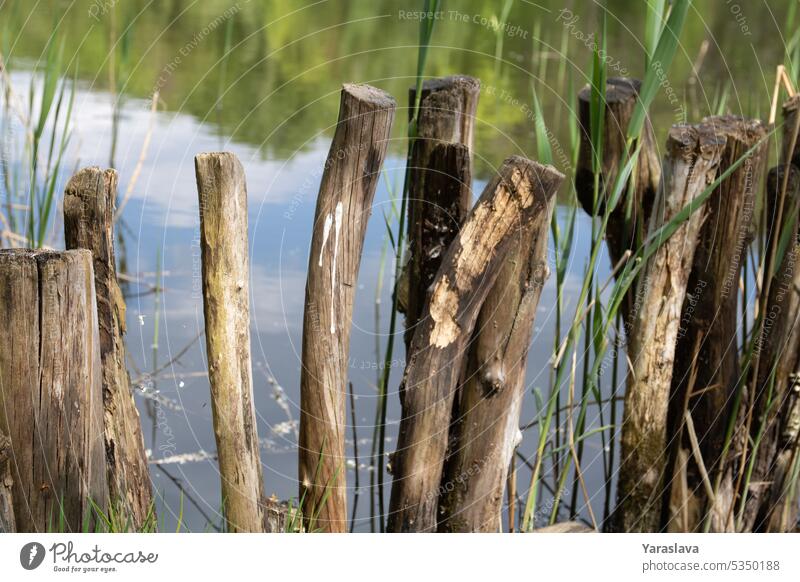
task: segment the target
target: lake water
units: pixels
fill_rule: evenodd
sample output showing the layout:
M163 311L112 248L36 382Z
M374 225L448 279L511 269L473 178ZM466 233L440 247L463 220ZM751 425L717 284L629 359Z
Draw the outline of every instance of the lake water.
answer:
M299 417L300 352L305 279L315 201L322 169L336 121L340 87L343 82L371 83L393 93L399 104L392 141L369 224L356 297L350 355L356 412L361 485L357 530L368 531L367 464L376 399L376 342L385 345L393 265L387 264L377 331L374 312L390 185L399 192L403 177L408 88L415 75L418 27L417 2L162 1L88 2L5 1L0 8L4 36L0 43L15 89L24 96L53 29L65 35L64 60L78 76L72 136L58 192L76 166L111 165L113 105L119 94L119 125L113 164L120 173L120 196L126 191L148 134L150 146L122 217L118 255L132 281L126 284L130 364L147 445L153 458L152 473L163 530L176 527L184 489L183 526L201 532L219 525L220 494L207 381L200 281L198 205L192 157L199 152L229 150L239 156L247 173L250 213L252 343L255 393L266 491L284 500L297 496L296 421ZM503 158L515 153L535 158L530 83L536 84L560 169L570 175L558 150L569 153L568 119L573 113L575 91L587 81L592 33L601 27L599 2L513 2L503 34L493 32L503 3L487 1L448 2L436 24L427 75L469 74L481 78L483 89L476 127L474 191L478 193ZM776 67L783 59L782 29L789 1L731 3L708 0L695 2L674 64L653 109L653 121L661 144L669 125L683 116L693 120L709 114L724 93L730 113L767 115ZM609 1L609 74L642 75L642 2ZM529 360L523 425L537 417L534 390L549 391L555 317L555 281L552 277L542 293ZM565 318L571 319L590 244L591 220L579 211L574 248L567 273ZM603 507L601 438L587 438L583 467L598 515ZM395 353L390 388L388 452L393 450L399 414L397 387L404 364L401 340ZM525 432L521 453L530 460L538 437L533 428ZM49 244L62 247L61 220L53 223ZM531 475L520 462L519 483L523 496ZM609 277L608 257L601 257L598 280ZM150 100L155 90L161 95L158 113L150 114ZM164 293L151 293L160 270ZM356 466L347 473L352 500ZM691 79L692 63L702 64L700 75ZM556 211L563 221L569 209L561 204ZM568 201L566 182L559 195ZM589 422L600 426L594 411Z

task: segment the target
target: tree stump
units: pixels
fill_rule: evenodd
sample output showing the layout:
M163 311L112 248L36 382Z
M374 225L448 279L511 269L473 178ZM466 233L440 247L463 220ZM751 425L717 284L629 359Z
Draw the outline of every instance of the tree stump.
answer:
M13 504L17 532L82 531L85 525L92 529L94 522L91 502L105 512L108 496L104 444L101 355L91 252L84 250L57 252L20 250L0 250L0 432L9 437Z
M113 221L118 177L114 170L101 171L97 166L81 170L72 177L66 188L64 202L65 243L68 249L87 249L92 253L96 291L103 384L104 425L107 475L111 505L135 529L141 528L146 520L154 518L150 476L139 415L134 400L126 365L126 350L124 341L126 305L117 279L114 248Z

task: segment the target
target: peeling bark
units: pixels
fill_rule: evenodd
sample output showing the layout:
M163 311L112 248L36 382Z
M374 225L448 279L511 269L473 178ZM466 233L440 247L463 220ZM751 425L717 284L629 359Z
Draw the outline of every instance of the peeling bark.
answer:
M466 346L471 336L480 308L496 280L510 251L522 235L522 229L543 214L563 178L557 170L517 157L505 161L498 174L487 186L458 236L448 249L435 280L421 324L414 335L411 351L413 355L406 368L403 380L406 392L394 466L388 531L435 531L437 522L436 514L454 393L458 383Z
M700 207L662 244L647 261L639 277L637 293L641 305L631 320L628 354L632 369L628 377L624 407L617 507L613 518L617 531L657 532L661 527L661 510L667 462L667 417L675 350L681 312L698 236L705 217L705 209ZM693 202L715 178L726 139L705 125L692 126L678 125L671 129L668 137L661 185L653 208L648 231L649 235L655 234L661 226L670 222L684 207Z
M521 438L519 420L524 393L528 350L541 291L549 273L547 262L547 243L551 217L555 204L555 196L549 200L546 210L524 225L520 238L515 240L504 262L499 275L481 308L470 345L465 375L459 388L460 400L454 408L458 413L451 423L450 448L440 486L441 494L439 502L439 531L464 532L496 532L500 530L504 491L509 467Z
M408 258L399 289L405 290L398 299L400 311L405 313L406 326L405 341L407 355L425 304L426 294L440 265L448 246L459 232L471 204L471 155L473 143L474 123L480 89L480 82L472 77L454 76L424 82L420 98L417 135L413 143L408 173ZM417 88L411 88L409 96L409 117L413 116Z

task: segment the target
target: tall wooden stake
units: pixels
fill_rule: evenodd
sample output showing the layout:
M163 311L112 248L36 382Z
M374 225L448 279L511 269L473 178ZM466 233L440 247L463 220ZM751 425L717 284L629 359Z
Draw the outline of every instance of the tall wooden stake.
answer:
M371 86L347 84L342 89L338 124L325 166L316 207L306 287L302 353L299 461L299 480L303 514L309 529L343 533L347 526L346 476L345 458L347 378L350 330L354 297L366 227L381 168L386 152L396 104L390 95Z
M651 532L661 528L662 499L667 462L667 418L675 350L681 312L698 236L704 219L704 208L700 207L665 241L647 261L639 277L637 293L642 305L632 317L628 353L632 368L628 378L624 409L618 491L618 503L614 518L617 530ZM671 129L668 137L661 184L653 209L648 232L653 235L696 198L715 178L726 139L705 125L691 126L677 125Z
M204 153L195 157L196 180L199 195L202 277L208 369L211 388L213 422L222 484L223 508L228 532L259 532L264 530L263 482L253 394L250 343L247 191L244 171L237 157L230 153Z
M764 141L760 149L750 156L713 192L705 204L707 217L701 229L682 310L675 354L670 407L670 440L674 448L680 446L690 453L693 444L685 429L684 416L688 404L704 465L702 469L691 454L687 454L686 485L679 479L672 480L672 488L687 486L689 497L669 512L676 518L689 513L692 523L683 525L691 532L703 521L701 513L707 502L702 472L715 473L722 450L727 423L739 374L737 342L739 284L741 268L753 235L753 221L756 211L756 194L762 182L768 144ZM765 136L768 129L762 122L729 116L707 118L704 122L714 133L726 137L726 145L721 157L719 173L724 172ZM687 397L690 382L693 396Z
M96 167L82 169L70 180L66 188L64 202L65 241L68 249L86 249L92 252L97 302L103 385L104 425L107 476L111 503L134 528L140 528L149 517L153 519L150 477L139 416L131 390L126 364L126 352L123 336L125 329L125 303L117 280L113 234L113 220L117 186L117 173L113 170L103 171Z
M405 395L397 449L394 458L393 482L388 529L392 531L432 531L436 529L439 488L446 451L453 397L460 375L466 346L470 338L481 306L503 267L508 253L521 235L521 229L545 212L563 177L557 170L519 157L513 157L506 160L495 178L488 184L457 238L449 247L434 281L431 295L412 343L412 358L408 363L404 375Z
M524 225L520 238L516 239L504 262L499 275L480 310L469 351L457 415L451 428L450 449L440 486L439 517L439 530L465 532L499 532L502 520L503 494L514 453L521 439L519 420L524 392L528 350L541 291L548 276L547 249L548 232L556 199L554 195L548 202L546 210Z

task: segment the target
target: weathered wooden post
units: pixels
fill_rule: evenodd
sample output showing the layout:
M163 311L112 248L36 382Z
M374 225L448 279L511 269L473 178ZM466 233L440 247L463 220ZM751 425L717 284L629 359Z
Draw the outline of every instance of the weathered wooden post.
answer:
M750 482L756 484L749 488L740 531L789 531L797 523L797 493L790 491L792 470L800 445L800 350L800 246L798 222L800 218L800 171L793 165L775 167L770 171L767 183L767 214L771 219L767 227L767 249L789 229L789 239L782 259L775 270L768 257L765 263L765 273L773 273L766 305L764 326L755 348L760 354L754 393L751 397L754 421L751 433L759 444L758 449L753 448L750 455L756 457ZM788 178L782 224L777 224L784 178Z
M701 522L703 515L696 515L697 510L710 509L703 481L703 471L716 472L722 451L727 421L740 373L736 341L738 322L738 292L741 268L753 235L753 220L756 210L756 195L762 181L767 151L766 126L760 121L731 116L706 118L703 123L716 134L726 138L718 173L723 173L761 140L762 146L742 162L734 172L719 185L705 203L706 219L701 229L682 309L675 353L669 423L672 448L682 447L689 453L693 448L685 430L680 430L688 403L705 468L700 468L692 455L688 454L687 484L678 479L670 480L673 488L686 486L689 496L669 512L676 517L689 513L692 523L683 525L693 531ZM731 512L721 506L719 518ZM734 500L717 500L724 505ZM693 396L687 396L690 382Z
M554 195L548 202L546 210L524 225L519 239L515 239L498 276L479 313L464 374L458 411L451 427L450 450L440 484L439 517L439 531L475 532L499 532L504 491L509 467L521 438L519 420L524 393L527 356L540 294L549 273L547 262L547 243L551 217L557 199Z
M220 469L224 514L229 532L259 532L264 530L263 482L253 394L250 343L248 233L247 191L244 170L234 153L201 153L195 157L196 178L199 197L203 296L209 379L211 387L213 423Z
M607 79L602 158L598 195L602 197L595 205L594 194L593 150L590 131L591 123L590 115L591 88L587 86L578 93L579 124L581 128L579 154L575 175L576 192L582 207L590 215L602 215L606 207L606 201L628 156L627 135L628 127L636 105L641 82L635 79L614 77ZM637 237L643 236L646 230L653 203L661 177L661 167L657 145L649 118L644 125L639 142L640 151L635 172L635 190L624 195L610 216L605 235L612 264L616 266L627 250L635 250ZM633 307L635 289L632 285L621 306L623 320L626 324ZM629 219L626 215L629 196L631 197Z
M346 407L349 343L353 303L367 222L387 147L396 104L389 94L368 85L345 84L342 91L338 123L325 166L316 207L306 286L302 354L299 453L299 499L303 499L303 514L309 529L336 532L346 532L347 520L345 436L346 432Z
M92 252L96 292L103 385L104 425L107 476L111 505L136 529L140 528L148 518L154 517L152 502L150 477L139 416L135 403L126 366L126 352L123 336L125 329L125 302L117 280L114 248L113 221L118 177L116 171L90 167L82 170L72 177L66 188L64 202L65 243L68 249L86 249Z
M637 295L640 299L640 307L632 317L629 336L628 357L633 367L628 377L624 408L617 506L614 519L616 530L649 532L661 530L662 497L664 493L667 461L667 421L673 365L681 312L698 236L703 223L705 209L699 206L668 239L659 242L660 246L647 261L638 279ZM648 231L651 238L664 225L668 223L685 207L694 201L715 178L726 139L724 135L717 135L706 125L678 125L672 127L668 136L661 184L653 208Z
M417 124L417 136L413 142L408 173L409 186L408 191L408 259L403 287L406 291L400 306L405 314L406 326L405 339L407 355L417 325L425 305L426 295L447 248L459 231L471 205L471 154L473 145L474 125L480 91L480 81L463 75L426 80L421 91ZM413 116L416 99L416 88L412 86L409 96L409 117ZM462 147L445 147L455 143Z
M393 481L388 529L392 531L435 531L440 484L447 445L453 396L459 380L466 346L472 334L480 308L502 269L509 251L522 234L522 228L544 213L563 178L555 169L518 157L511 157L505 161L498 174L487 186L458 236L448 249L437 274L419 327L414 335L411 350L414 355L407 365L404 376L405 394L397 450L394 457Z
M10 437L10 458L13 504L17 532L44 532L59 528L61 522L66 531L80 532L87 518L94 524L91 502L106 511L108 492L106 479L100 346L91 252L84 250L55 252L0 249L0 432Z

